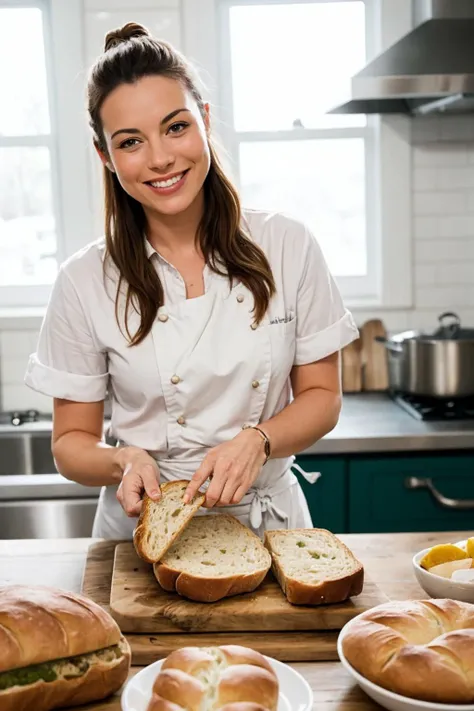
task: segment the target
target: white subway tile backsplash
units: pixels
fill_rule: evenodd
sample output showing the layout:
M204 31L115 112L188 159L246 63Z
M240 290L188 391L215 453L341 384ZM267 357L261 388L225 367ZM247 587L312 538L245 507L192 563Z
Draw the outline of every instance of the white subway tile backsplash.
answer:
M466 143L445 143L431 142L424 145L418 145L413 147L413 163L415 167L426 167L430 168L443 167L451 167L466 166L468 163L468 152Z
M413 186L415 191L433 191L438 187L437 180L437 172L431 168L425 167L415 167L413 174Z
M456 262L474 259L474 240L465 239L461 240L438 239L436 240L426 240L415 242L415 259L417 264L426 263L435 263Z
M442 167L438 168L434 171L428 171L432 173L432 179L438 189L443 190L454 190L460 188L470 188L474 187L474 170L471 165L464 167Z
M2 358L0 365L0 369L2 377L2 382L5 384L17 384L23 382L27 364L28 357L24 355L13 358Z
M23 356L30 351L30 331L16 331L6 331L0 332L0 359L7 358L15 358L18 356Z
M474 215L464 215L462 216L455 216L441 217L435 220L437 225L437 236L441 237L456 238L471 238L474 234Z
M36 409L45 413L52 413L53 401L51 397L35 392L23 384L19 383L14 385L10 384L3 385L2 390L2 410L18 410Z
M467 192L460 191L448 191L444 192L438 191L415 192L413 201L415 214L419 216L426 215L456 215L465 214L467 209Z
M427 216L415 216L413 226L414 239L425 239L429 240L437 238L439 236L439 226L441 221L440 218Z
M415 282L417 286L434 286L437 282L437 265L433 264L415 264Z
M452 284L463 285L469 285L474 283L474 261L468 261L468 262L456 264L454 263L448 263L441 265L436 265L434 268L436 272L435 282L440 285L447 285ZM430 268L431 264L427 267Z
M416 287L416 303L421 308L427 308L438 307L445 310L454 309L465 305L468 301L468 287L465 285L450 286Z

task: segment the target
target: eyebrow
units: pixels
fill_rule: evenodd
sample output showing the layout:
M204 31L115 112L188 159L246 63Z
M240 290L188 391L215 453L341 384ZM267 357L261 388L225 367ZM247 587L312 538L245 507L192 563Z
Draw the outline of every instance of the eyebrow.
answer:
M186 112L190 112L190 110L186 108L180 108L173 111L166 116L161 120L160 125L163 126L171 120L178 114L184 111ZM123 133L132 134L138 134L142 132L136 128L124 128L116 131L112 134L111 139L112 139L119 134Z

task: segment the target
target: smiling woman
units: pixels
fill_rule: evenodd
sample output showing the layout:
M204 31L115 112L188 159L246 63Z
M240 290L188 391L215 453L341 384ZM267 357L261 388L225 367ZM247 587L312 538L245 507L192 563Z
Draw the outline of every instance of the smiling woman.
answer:
M106 36L105 49L91 70L88 86L88 106L94 144L103 166L105 190L105 238L92 243L61 265L36 352L30 359L26 383L54 397L53 453L60 473L80 483L102 487L93 535L106 538L131 538L144 491L153 499L160 498L159 481L188 480L184 500L191 499L200 487L206 487L205 507L221 506L260 535L268 528L302 528L312 526L306 501L291 468L294 455L334 428L340 409L339 351L357 336L357 329L328 270L316 240L304 225L280 214L241 209L239 196L220 165L212 140L210 112L185 58L169 45L154 38L140 25L130 23ZM121 445L111 449L102 440L104 399L108 390L112 401L112 434Z

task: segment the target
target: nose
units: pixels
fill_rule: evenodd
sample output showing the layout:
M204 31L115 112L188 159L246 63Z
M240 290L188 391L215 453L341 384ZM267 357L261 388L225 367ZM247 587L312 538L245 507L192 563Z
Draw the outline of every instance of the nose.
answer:
M148 158L149 168L160 171L166 171L174 163L175 159L168 141L157 138L154 141L149 143L149 154Z

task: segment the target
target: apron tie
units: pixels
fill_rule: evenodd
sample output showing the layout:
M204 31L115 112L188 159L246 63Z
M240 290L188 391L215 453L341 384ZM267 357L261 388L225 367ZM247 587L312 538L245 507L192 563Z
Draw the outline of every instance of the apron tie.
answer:
M275 505L268 489L256 489L250 505L249 520L252 528L257 530L261 527L264 513L270 514L273 518L282 522L282 524L288 521L288 515Z

